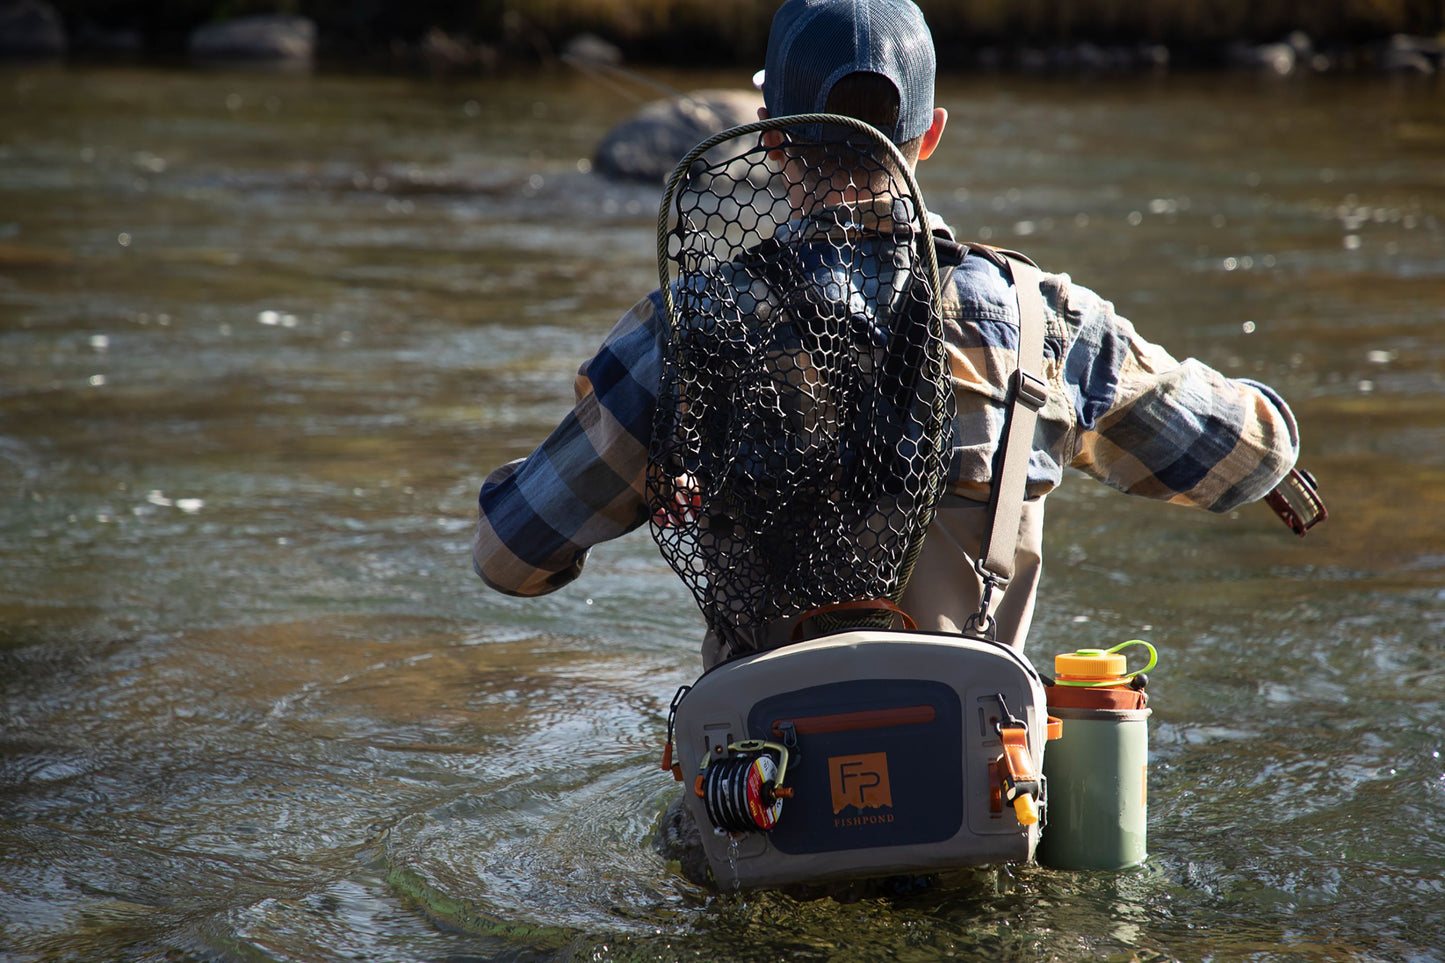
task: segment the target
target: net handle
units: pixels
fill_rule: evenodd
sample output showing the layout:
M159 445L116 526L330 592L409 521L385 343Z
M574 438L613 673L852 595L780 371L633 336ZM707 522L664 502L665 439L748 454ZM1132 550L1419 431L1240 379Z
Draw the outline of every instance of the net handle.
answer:
M805 624L818 616L837 612L860 611L887 611L899 617L906 631L917 631L917 625L914 619L905 611L895 603L887 599L867 599L841 602L823 606L809 610L800 616L790 635L790 641L795 643L803 639Z
M675 199L693 164L712 148L729 140L758 133L794 127L822 125L848 128L869 138L893 160L910 193L917 210L923 240L918 246L925 261L934 314L941 314L941 294L938 264L928 213L912 167L891 140L876 128L859 119L837 114L811 113L764 119L724 130L705 139L687 153L669 176L659 209L657 227L657 254L660 292L669 326L675 324L673 291L668 271L668 254L669 216Z

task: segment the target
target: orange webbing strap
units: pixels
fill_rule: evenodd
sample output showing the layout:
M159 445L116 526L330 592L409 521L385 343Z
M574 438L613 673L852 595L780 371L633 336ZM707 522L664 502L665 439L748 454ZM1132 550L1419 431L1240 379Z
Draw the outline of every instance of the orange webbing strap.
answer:
M1013 252L997 252L1005 255L1000 261L1012 274L1020 314L1020 337L1018 364L1009 387L1009 410L992 486L990 503L991 523L984 537L977 564L981 574L1005 582L1012 578L1023 502L1026 498L1027 467L1031 452L1037 413L1047 401L1047 384L1042 376L1043 347L1045 323L1044 303L1040 288L1042 274L1030 260Z
M996 761L1004 798L1011 803L1021 824L1028 825L1038 822L1037 796L1041 791L1041 786L1034 770L1027 743L1027 729L1002 726L999 731L1004 752Z
M795 642L802 640L804 624L818 616L841 611L882 610L890 611L899 616L906 630L915 631L917 626L914 620L896 604L887 599L875 599L871 600L853 600L831 604L812 609L800 616L792 631L790 641Z

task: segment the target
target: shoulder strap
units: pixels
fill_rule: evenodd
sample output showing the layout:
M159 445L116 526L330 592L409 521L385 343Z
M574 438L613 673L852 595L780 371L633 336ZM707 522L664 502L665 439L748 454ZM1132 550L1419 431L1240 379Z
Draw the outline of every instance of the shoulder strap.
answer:
M1017 252L974 243L961 243L935 236L934 241L940 265L954 268L969 254L983 256L1011 275L1018 304L1020 324L1018 363L1010 382L1005 427L994 469L986 528L975 566L984 583L980 612L971 618L971 626L992 638L994 621L989 614L991 593L995 587L1006 584L1013 577L1031 452L1037 415L1048 399L1047 384L1042 375L1043 348L1046 323L1044 302L1040 287L1043 275L1031 259Z
M958 242L944 234L934 232L933 240L936 256L940 266L957 267L969 251L969 246Z
M1045 324L1044 303L1040 289L1041 273L1035 264L1021 254L994 250L1013 279L1020 314L1020 338L1017 367L1011 380L1005 429L994 474L989 509L991 516L976 566L986 585L1005 583L1012 577L1023 503L1026 497L1027 466L1031 452L1037 413L1047 401L1047 385L1042 376L1043 345Z

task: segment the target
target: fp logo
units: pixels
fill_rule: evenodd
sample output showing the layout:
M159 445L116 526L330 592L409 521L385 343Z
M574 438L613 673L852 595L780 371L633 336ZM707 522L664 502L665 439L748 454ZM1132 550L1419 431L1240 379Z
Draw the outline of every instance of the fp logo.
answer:
M848 756L830 757L829 763L833 811L835 815L850 805L858 809L892 807L892 803L886 753L881 752Z

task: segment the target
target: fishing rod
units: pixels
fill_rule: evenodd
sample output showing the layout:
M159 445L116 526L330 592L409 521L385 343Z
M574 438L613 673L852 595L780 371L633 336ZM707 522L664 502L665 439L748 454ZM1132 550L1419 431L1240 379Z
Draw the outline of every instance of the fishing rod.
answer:
M645 102L645 98L622 83L618 83L618 79L629 81L636 85L648 88L707 113L727 127L726 120L711 103L696 98L666 83L624 66L572 53L564 53L559 57L563 62L603 84L620 95L637 103Z

